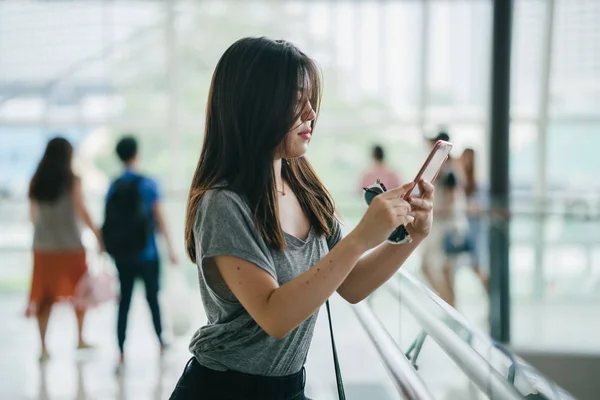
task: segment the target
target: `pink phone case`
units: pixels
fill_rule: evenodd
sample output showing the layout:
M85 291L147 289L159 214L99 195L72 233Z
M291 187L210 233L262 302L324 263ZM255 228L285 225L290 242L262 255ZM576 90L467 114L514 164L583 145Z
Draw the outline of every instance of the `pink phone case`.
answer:
M439 140L435 144L428 157L417 174L413 182L418 183L427 169L429 165L436 155L437 153L441 151L445 153L445 156L443 160L439 165L435 174L429 183L433 183L439 174L441 168L448 158L448 156L454 144L445 141ZM409 190L404 196L404 200L408 200L410 196L414 189Z

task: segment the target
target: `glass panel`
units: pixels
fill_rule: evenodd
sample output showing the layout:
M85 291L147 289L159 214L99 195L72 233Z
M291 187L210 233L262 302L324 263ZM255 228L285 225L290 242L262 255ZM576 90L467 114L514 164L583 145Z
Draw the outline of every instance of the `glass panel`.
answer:
M539 107L541 88L540 71L544 39L543 37L546 12L545 6L547 1L541 0L519 0L514 2L511 72L511 115L516 118L536 118Z
M524 204L519 199L524 198L527 205L530 204L529 200L533 194L536 178L538 150L537 144L538 132L537 125L530 123L513 122L510 126L510 174L511 190L512 194L515 199L512 206L519 207Z
M416 119L417 109L420 99L419 77L421 72L418 63L422 47L419 42L423 8L421 2L404 2L393 1L384 3L382 12L386 13L385 32L382 36L383 41L381 58L386 62L384 83L386 87L385 97L389 99L389 105L392 109L393 115L402 120Z
M427 118L437 121L447 121L451 119L469 119L477 121L483 121L487 113L489 86L491 26L491 1L464 2L434 1L430 3L429 34L429 49L427 71Z
M600 15L600 2L593 0L581 0L577 1L557 0L555 4L554 32L551 59L550 115L554 117L571 117L591 115L600 116L600 91L600 28L597 22Z
M535 126L526 124L512 124L511 140L513 149L511 175L513 182L513 216L511 226L511 286L513 343L524 348L589 350L600 345L596 337L586 333L597 329L595 320L586 316L599 303L598 286L600 265L596 256L600 237L596 230L599 199L594 172L600 167L593 144L600 123L557 122L550 123L547 132L547 168L548 190L546 198L547 214L540 219L535 217L535 203L531 201L535 182L535 158L529 156L536 153ZM560 320L561 329L550 328Z
M597 172L600 168L600 144L597 139L600 128L600 119L595 121L577 123L556 121L550 124L547 131L548 141L548 164L547 177L550 185L573 198L593 196L592 202L600 196L600 184L597 179ZM595 213L598 208L590 203L590 211Z

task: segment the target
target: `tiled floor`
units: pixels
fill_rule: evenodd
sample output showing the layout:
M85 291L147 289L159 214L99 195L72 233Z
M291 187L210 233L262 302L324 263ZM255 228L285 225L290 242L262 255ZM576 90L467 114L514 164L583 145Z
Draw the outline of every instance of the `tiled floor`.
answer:
M0 316L3 326L0 336L0 399L93 399L97 400L112 399L167 399L190 356L186 346L191 333L179 338L171 338L172 347L161 360L142 290L134 296L130 318L126 347L127 357L125 372L119 377L115 372L117 353L114 334L116 308L110 303L88 313L85 331L88 340L96 346L94 350L75 351L75 321L69 306L59 306L53 311L49 328L48 343L51 359L42 366L38 363L39 345L36 321L23 318L24 295L14 294L0 296ZM333 304L336 334L349 399L363 399L365 393L370 393L383 400L397 398L396 392L368 340L360 328L350 308L338 299ZM329 337L324 310L321 314L307 366L307 392L313 399L335 399L335 382ZM200 307L194 325L198 327L203 318Z
M76 342L75 321L71 311L67 306L56 307L51 318L48 336L48 343L51 360L41 366L38 362L39 343L35 321L22 318L20 314L23 304L23 298L19 296L3 296L0 301L0 312L4 321L9 321L8 329L3 329L1 338L2 348L0 398L5 399L166 399L186 361L185 343L181 340L175 340L171 351L161 360L149 316L142 296L137 296L130 317L127 348L127 364L121 378L115 372L117 349L113 334L115 323L115 308L111 305L105 305L89 313L85 330L88 341L96 345L95 349L77 352L74 348Z

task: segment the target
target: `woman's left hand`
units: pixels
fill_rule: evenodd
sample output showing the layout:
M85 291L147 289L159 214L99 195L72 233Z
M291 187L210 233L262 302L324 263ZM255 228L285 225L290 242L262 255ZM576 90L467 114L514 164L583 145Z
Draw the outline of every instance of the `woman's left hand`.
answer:
M98 244L98 254L101 254L105 252L105 249L102 236L101 230L98 228L94 228L93 231L96 237Z
M434 186L430 183L422 179L419 183L420 190L423 195L421 198L411 197L408 201L411 206L411 211L409 214L415 218L414 222L406 227L414 240L423 240L430 232L433 220L433 210L434 190Z

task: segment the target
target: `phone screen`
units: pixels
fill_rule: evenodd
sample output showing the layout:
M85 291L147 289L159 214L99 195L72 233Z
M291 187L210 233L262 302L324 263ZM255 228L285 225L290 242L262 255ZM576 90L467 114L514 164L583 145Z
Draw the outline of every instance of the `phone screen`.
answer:
M452 148L452 144L447 142L440 142L437 143L425 164L415 179L415 183L422 179L431 183L433 183L439 172L442 166L447 159ZM422 196L419 185L415 185L412 192L407 193L406 197L411 196L418 197Z

